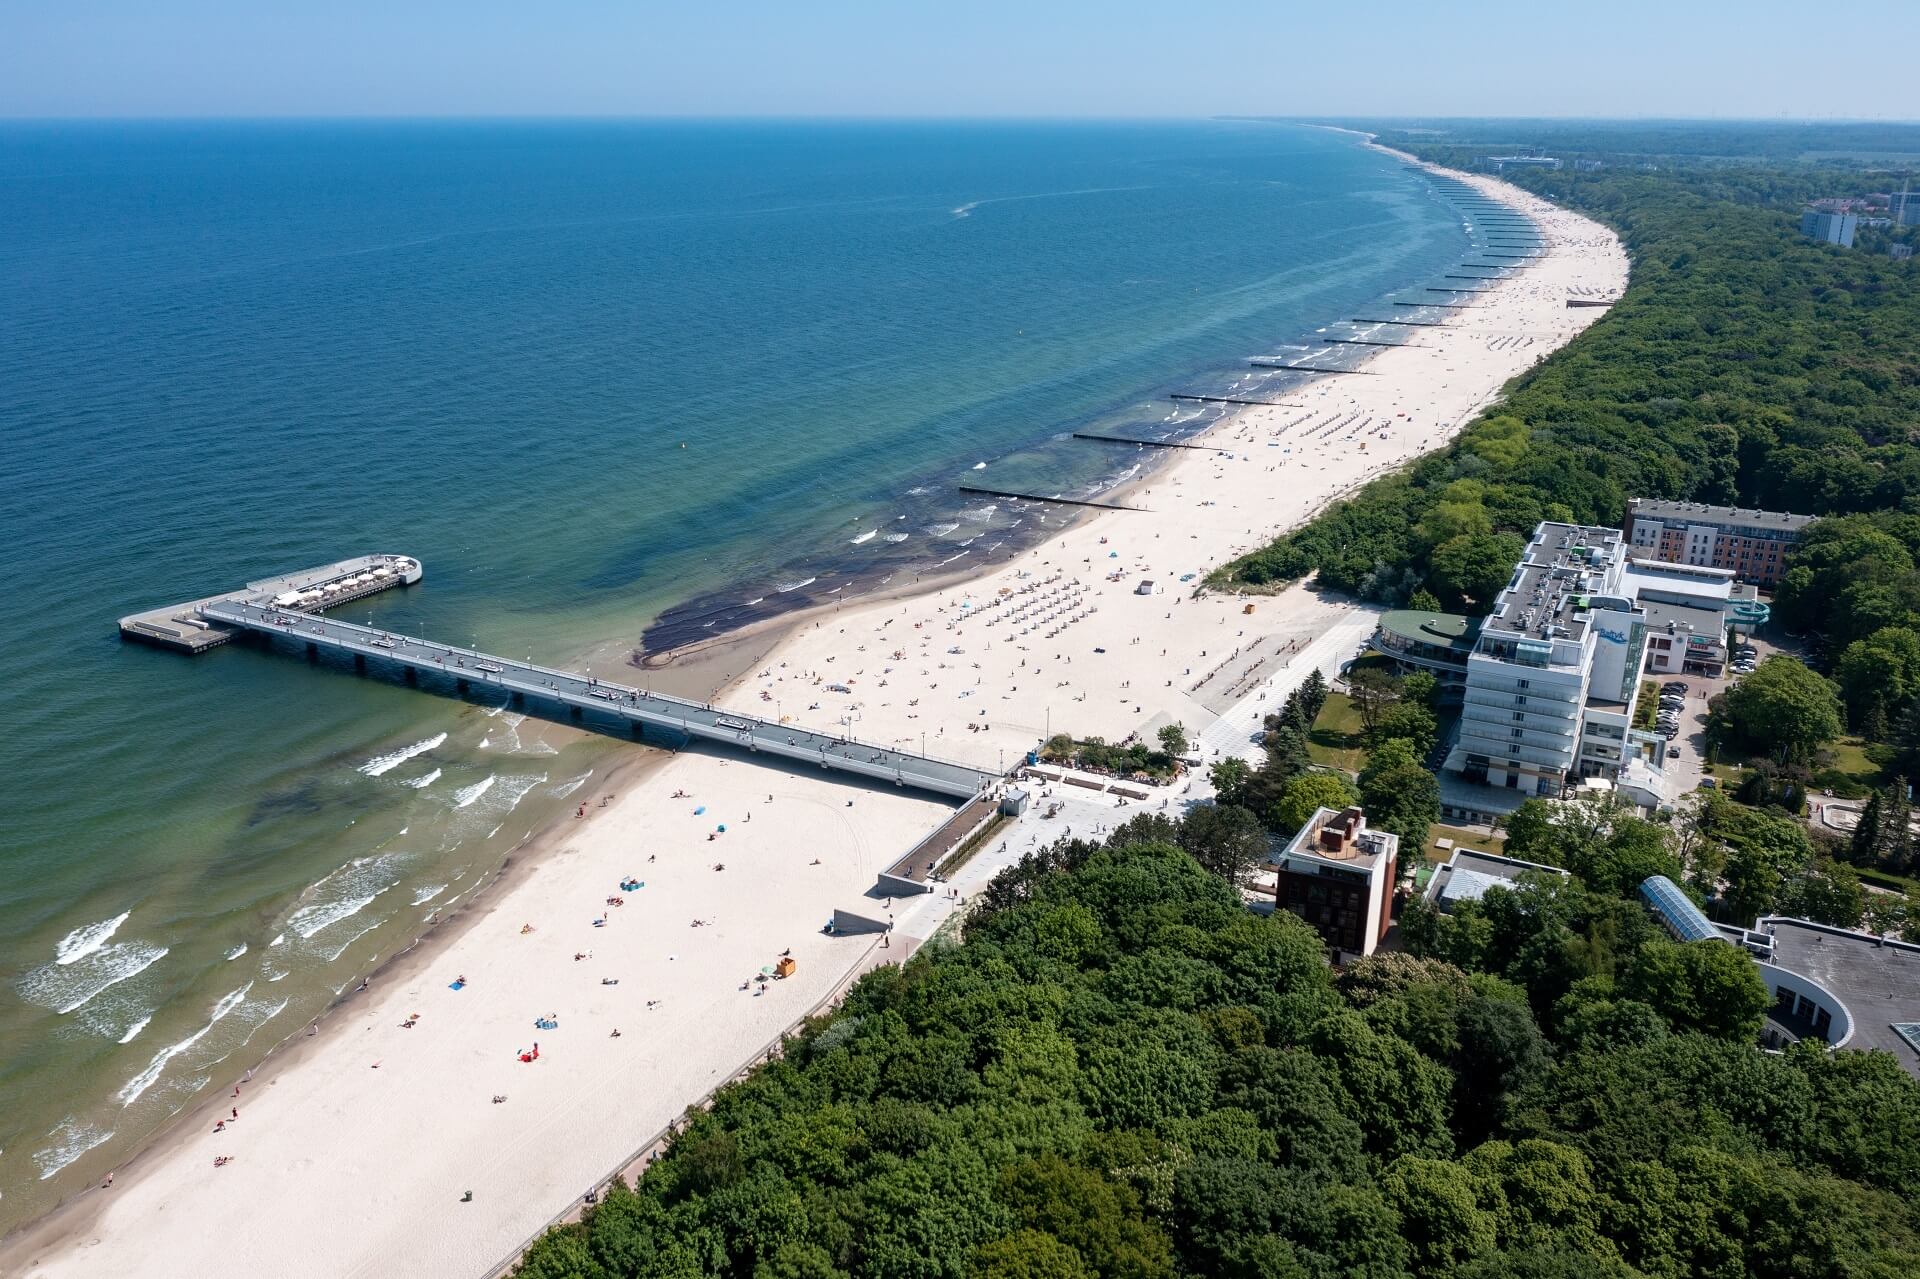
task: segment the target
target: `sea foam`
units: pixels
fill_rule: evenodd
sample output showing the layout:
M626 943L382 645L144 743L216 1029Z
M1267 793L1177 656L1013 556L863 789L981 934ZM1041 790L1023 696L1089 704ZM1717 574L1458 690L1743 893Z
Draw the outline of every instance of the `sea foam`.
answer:
M388 754L375 757L360 766L358 771L369 777L379 777L400 764L416 756L439 747L447 740L447 734L443 732Z
M253 984L250 980L245 986L222 997L215 1006L207 1023L191 1035L158 1051L146 1069L132 1079L115 1095L123 1108L131 1105L156 1082L169 1062L195 1044L242 1002Z
M67 966L50 964L25 975L17 986L23 997L60 1015L74 1012L108 989L139 974L169 953L167 948L148 942L113 942Z
M55 1144L34 1154L33 1158L43 1181L53 1176L84 1154L108 1140L114 1135L112 1131L81 1123L70 1116L59 1124L49 1135Z
M98 922L73 930L57 945L55 963L64 966L69 965L101 949L113 936L130 915L130 910L111 919Z

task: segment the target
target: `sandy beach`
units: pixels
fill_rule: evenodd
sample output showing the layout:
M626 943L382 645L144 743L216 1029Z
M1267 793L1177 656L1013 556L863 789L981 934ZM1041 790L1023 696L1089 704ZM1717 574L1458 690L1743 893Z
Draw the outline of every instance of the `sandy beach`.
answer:
M866 965L908 953L956 908L944 893L891 902L864 896L881 870L951 811L936 800L698 749L622 774L516 856L516 872L457 928L407 958L118 1170L111 1189L91 1191L5 1242L0 1267L6 1274L199 1276L485 1275L707 1092L735 1074ZM1274 596L1193 595L1208 570L1306 519L1339 495L1442 444L1509 382L1605 313L1566 305L1568 296L1615 297L1626 284L1627 255L1607 229L1486 178L1456 174L1535 216L1550 244L1547 256L1404 348L1383 349L1362 374L1324 377L1285 397L1293 407L1247 407L1120 496L1136 510L1102 511L991 572L909 597L853 602L796 623L717 697L722 704L994 769L1009 767L1051 732L1120 739L1178 721L1212 753L1248 748L1249 714L1280 680L1348 654L1370 625L1357 606L1298 587ZM963 897L1026 845L1117 810L1111 797L1080 796L1055 824L1024 818L950 887ZM820 929L836 906L895 915L895 935L826 937ZM787 953L798 966L786 980L756 980Z

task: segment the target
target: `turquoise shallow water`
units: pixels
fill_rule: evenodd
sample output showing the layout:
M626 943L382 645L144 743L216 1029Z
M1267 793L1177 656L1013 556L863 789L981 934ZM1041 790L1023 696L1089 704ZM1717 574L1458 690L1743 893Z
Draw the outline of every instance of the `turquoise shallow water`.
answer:
M0 574L12 587L0 634L10 694L0 749L0 1226L13 1224L113 1161L232 1067L297 1028L564 804L586 798L617 747L238 648L191 660L119 644L115 616L355 552L396 549L424 559L423 586L355 608L387 623L557 662L637 640L661 611L694 598L759 599L827 569L817 584L933 566L996 521L952 492L983 461L1003 483L1060 490L1110 478L1125 456L1060 438L1076 426L1160 427L1169 388L1221 381L1238 357L1285 343L1444 267L1467 240L1419 176L1337 134L1239 124L484 124L0 125ZM687 638L715 620L699 609L668 614Z

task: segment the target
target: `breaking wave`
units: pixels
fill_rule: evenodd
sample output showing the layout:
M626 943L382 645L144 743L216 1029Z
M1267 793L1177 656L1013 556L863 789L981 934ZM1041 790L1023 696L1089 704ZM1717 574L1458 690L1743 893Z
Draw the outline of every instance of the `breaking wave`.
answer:
M378 756L360 765L358 771L369 777L379 777L400 764L416 756L436 748L447 740L447 734L443 732L385 755Z
M97 951L107 944L121 925L130 916L130 910L113 918L78 928L69 933L56 947L55 963L62 966L69 965Z

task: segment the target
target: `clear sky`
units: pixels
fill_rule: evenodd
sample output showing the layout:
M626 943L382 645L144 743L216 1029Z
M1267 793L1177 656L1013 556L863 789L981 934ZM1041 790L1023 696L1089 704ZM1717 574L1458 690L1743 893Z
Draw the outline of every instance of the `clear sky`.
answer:
M0 0L0 116L823 115L910 116L1503 115L1920 118L1920 83L1913 72L1920 2L1900 0L1865 7L1752 0L1324 0L1309 4L1234 0L395 0Z

